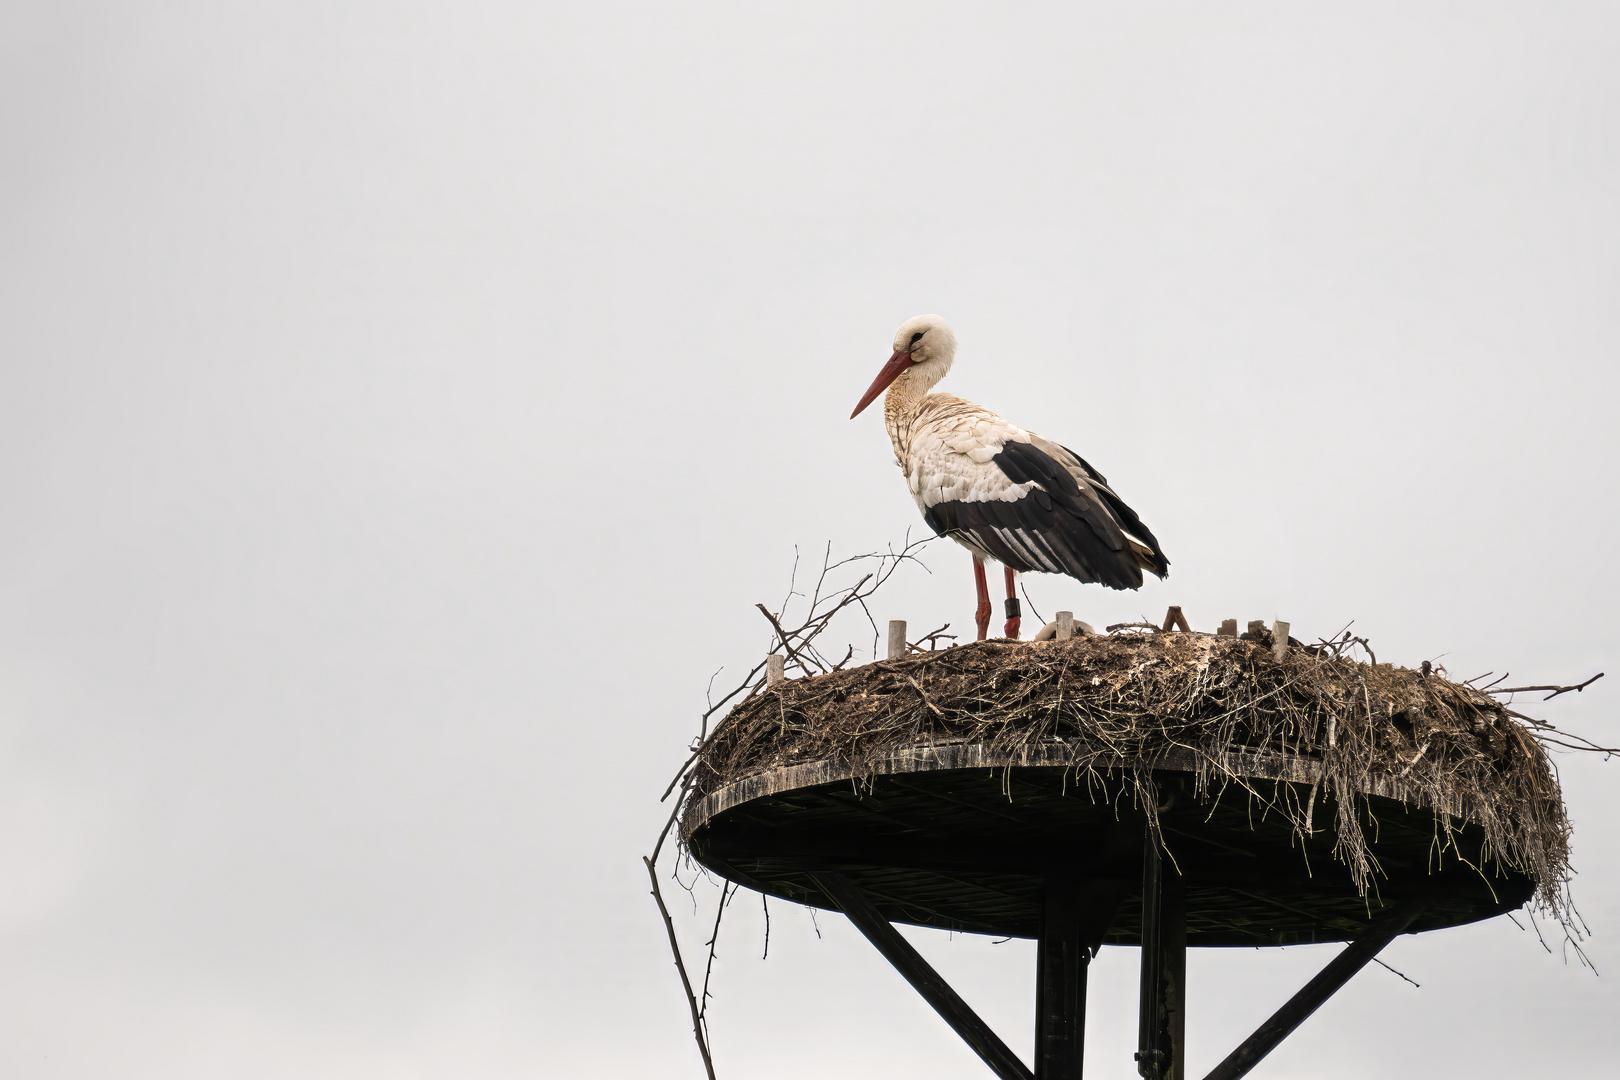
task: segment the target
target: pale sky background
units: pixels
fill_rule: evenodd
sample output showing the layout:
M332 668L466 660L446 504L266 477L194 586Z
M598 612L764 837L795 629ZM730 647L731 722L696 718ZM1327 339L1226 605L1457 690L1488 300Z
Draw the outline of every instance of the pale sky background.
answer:
M768 644L753 602L780 598L795 547L876 548L920 527L875 414L846 419L906 316L940 312L962 341L948 389L1075 448L1104 471L1164 541L1173 574L1132 596L1031 575L1035 603L1103 624L1183 605L1195 627L1279 616L1313 637L1355 619L1383 659L1543 682L1614 674L1543 714L1601 741L1619 741L1614 411L1620 319L1620 7L1593 3L1052 5L58 2L0 4L0 1075L23 1078L334 1078L701 1077L640 860L663 816L656 799L694 730L709 672L752 664ZM1620 764L1562 758L1595 977L1504 920L1398 941L1385 956L1422 988L1370 967L1253 1075L1273 1078L1613 1076L1620 1031ZM723 929L713 1025L721 1078L975 1078L983 1067L839 917L775 904L767 961L757 898L744 894ZM1193 953L1189 1053L1200 1076L1332 955L1328 949ZM1014 1046L1027 1053L1032 1025L1032 944L911 934ZM1090 1076L1133 1076L1135 950L1106 950L1094 970ZM878 618L971 623L968 556L939 543L883 596ZM681 928L694 948L706 931L687 904Z

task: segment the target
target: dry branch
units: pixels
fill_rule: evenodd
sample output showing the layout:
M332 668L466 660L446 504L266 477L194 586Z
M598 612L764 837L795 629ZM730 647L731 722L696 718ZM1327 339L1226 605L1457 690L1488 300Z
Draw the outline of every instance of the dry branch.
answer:
M1494 694L1513 694L1523 692L1536 692L1551 691L1543 701L1547 701L1568 692L1580 692L1593 683L1604 676L1604 672L1599 672L1581 683L1569 685L1540 685L1493 689L1487 687L1487 692Z
M872 552L833 562L828 545L819 575L808 598L797 591L798 553L794 560L788 593L778 613L756 604L773 631L771 651L777 650L807 676L839 673L853 657L853 644L836 664L817 650L815 642L842 615L859 609L872 626L876 656L877 625L865 603L903 564L920 563L916 554L929 540L912 542L908 536L900 551ZM651 855L643 858L652 884L652 894L665 923L669 943L692 1016L693 1031L709 1080L715 1077L707 1032L707 1005L720 925L727 903L727 882L722 890L710 938L701 995L694 994L673 923L659 887L656 866L666 840L695 781L703 750L710 740L709 719L739 698L746 702L765 690L767 662L761 659L739 683L717 701L708 693L706 711L700 715L700 729L687 758L661 795L661 803L678 790L680 794L657 837ZM830 587L830 576L850 566L872 567L850 586ZM785 614L796 597L804 601L806 611L801 621L789 627ZM921 639L933 648L949 625ZM768 953L769 911L766 907L766 948Z
M908 644L908 652L932 652L937 650L938 643L943 640L956 641L958 636L946 633L951 624L948 622L937 629Z
M652 894L663 919L674 958L690 1008L694 1033L709 1080L715 1080L715 1074L704 1028L704 1019L692 989L691 982L683 962L672 918L662 896L653 859L645 856L642 860L646 866L652 886Z

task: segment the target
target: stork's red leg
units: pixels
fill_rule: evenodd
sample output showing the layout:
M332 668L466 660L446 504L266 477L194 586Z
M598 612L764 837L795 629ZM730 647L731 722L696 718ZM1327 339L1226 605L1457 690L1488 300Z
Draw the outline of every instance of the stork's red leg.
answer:
M1005 568L1005 580L1007 593L1005 633L1005 637L1015 640L1019 639L1021 623L1021 606L1016 593L1016 575L1014 570L1010 568Z
M978 601L975 618L977 626L977 640L985 640L992 612L992 607L983 560L975 554L973 562Z

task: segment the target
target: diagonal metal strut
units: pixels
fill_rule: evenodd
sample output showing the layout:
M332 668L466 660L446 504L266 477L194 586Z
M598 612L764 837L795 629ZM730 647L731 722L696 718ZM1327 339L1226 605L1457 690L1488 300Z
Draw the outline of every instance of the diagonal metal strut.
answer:
M1206 1076L1205 1080L1237 1080L1248 1072L1398 935L1404 932L1422 912L1426 898L1418 897L1399 905L1370 926Z
M845 914L856 927L984 1061L1001 1080L1033 1080L1032 1072L960 997L875 907L860 889L843 874L830 871L817 871L809 874L821 889Z

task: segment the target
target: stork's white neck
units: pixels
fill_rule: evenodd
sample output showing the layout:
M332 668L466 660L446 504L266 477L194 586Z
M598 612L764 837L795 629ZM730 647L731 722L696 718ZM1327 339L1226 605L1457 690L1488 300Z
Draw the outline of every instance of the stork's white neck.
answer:
M899 461L904 461L909 443L910 430L930 391L945 376L949 365L932 359L914 365L895 379L886 392L884 402L885 425Z

